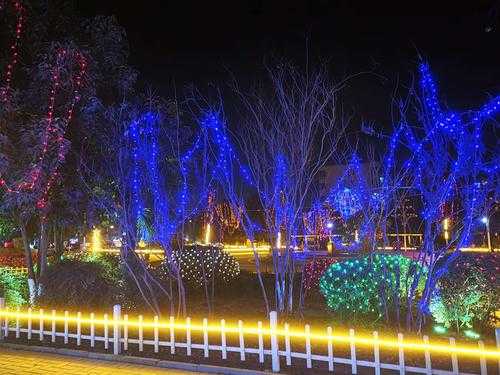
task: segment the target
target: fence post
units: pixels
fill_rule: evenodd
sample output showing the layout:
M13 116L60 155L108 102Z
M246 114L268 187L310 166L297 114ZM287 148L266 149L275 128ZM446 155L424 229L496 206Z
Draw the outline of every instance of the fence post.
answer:
M424 347L425 345L425 350L424 355L425 353L425 359L426 373L427 375L431 375L432 373L432 369L431 356L429 348L429 339L427 335L424 335L423 337Z
M377 330L373 332L374 346L374 361L375 375L380 375L381 371L380 362L380 347L378 339L379 339Z
M44 335L44 311L45 310L41 309L39 311L39 340L42 341L43 341Z
M289 328L289 324L287 323L286 322L284 327L285 329L285 344L286 360L286 364L287 366L291 366L291 345Z
M239 339L240 351L240 359L241 361L245 361L245 351L244 338L243 323L240 319L238 322Z
M403 339L403 335L402 333L398 333L398 349L399 365L399 369L400 375L404 375L405 373L405 361L404 354Z
M4 298L0 298L0 310L6 309L5 308L5 300ZM3 340L4 338L4 334L2 329L0 329L0 340ZM1 328L1 324L0 322L0 326ZM0 321L1 323L1 318Z
M328 348L328 367L330 372L333 372L334 368L333 346L332 333L332 327L328 326L327 328L328 344L327 342Z
M171 350L170 350L172 355L175 354L175 323L174 316L170 316L170 344Z
M154 331L153 329L154 335L154 352L157 353L159 352L159 333L158 320L158 316L154 316Z
M305 336L306 360L306 367L308 368L312 368L312 359L311 348L310 331L310 327L307 323L305 326Z
M208 322L206 318L204 318L203 321L203 329L204 353L204 357L207 358L209 357L209 351L208 332Z
M458 359L456 351L454 351L456 344L455 338L451 337L449 339L451 349L453 349L451 356L452 368L453 374L458 374L459 372Z
M496 328L495 331L496 342L497 348L500 352L500 328ZM499 358L498 365L499 373L500 375L500 360Z
M262 322L258 320L258 324L257 329L258 333L259 357L259 363L264 363L264 352L263 341Z
M357 374L357 361L356 357L355 338L355 334L354 329L349 329L350 344L351 360L351 370L352 374Z
M487 369L486 358L484 354L480 354L480 374L483 375L487 375ZM484 350L484 344L482 340L479 340L478 343L479 349L482 353Z
M225 321L223 318L220 322L221 342L221 347L222 359L227 359L227 351L226 340L225 325Z
M120 326L121 316L121 306L119 305L114 305L113 308L113 341L114 343L113 354L117 355L120 354L121 350L120 334L121 334Z
M192 318L188 317L186 319L186 352L188 356L191 356L191 319Z
M270 336L271 334L270 341L271 345L272 367L272 372L279 372L280 370L279 347L278 343L277 330L277 311L270 311Z

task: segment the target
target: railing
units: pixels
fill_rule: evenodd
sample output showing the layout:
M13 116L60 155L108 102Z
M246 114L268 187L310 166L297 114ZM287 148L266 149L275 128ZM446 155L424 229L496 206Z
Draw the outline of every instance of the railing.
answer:
M71 339L79 347L84 339L93 348L100 342L107 351L111 343L114 355L131 349L134 344L140 353L148 345L158 354L161 347L169 349L171 355L175 355L178 348L182 348L181 353L190 357L196 349L208 359L210 352L220 352L223 360L227 359L228 353L236 353L242 362L249 361L247 355L254 356L261 365L270 359L273 371L278 372L282 364L288 366L297 365L297 359L304 361L307 369L322 365L333 373L336 364L347 365L353 374L357 374L359 367L373 368L376 375L380 375L382 369L393 370L403 375L407 372L429 374L468 374L459 370L459 358L466 358L465 362L470 367L471 362L475 362L481 375L487 375L489 365L494 364L495 372L500 368L500 329L496 330L497 348L485 348L483 341L478 341L477 346L456 345L455 338L449 338L449 343L430 342L427 336L417 340L405 340L401 332L396 339L381 338L377 331L371 336L360 336L352 329L345 335L334 333L330 326L323 332L312 332L308 324L301 330L292 329L288 324L278 325L276 312L272 312L266 325L259 321L256 326L246 326L241 320L235 325L226 324L225 319L214 325L204 318L199 325L188 318L180 322L172 317L166 322L155 316L152 320L145 320L141 314L134 321L126 314L122 315L120 305L114 306L112 317L107 314L97 317L94 313L84 316L79 312L72 316L67 310L61 315L54 310L48 313L43 310L35 311L31 309L14 311L3 308L4 301L0 298L0 339L11 338L13 333L16 339L25 338L29 340L50 341L68 344ZM451 362L451 369L436 368L435 362ZM415 357L420 357L420 361L415 362Z

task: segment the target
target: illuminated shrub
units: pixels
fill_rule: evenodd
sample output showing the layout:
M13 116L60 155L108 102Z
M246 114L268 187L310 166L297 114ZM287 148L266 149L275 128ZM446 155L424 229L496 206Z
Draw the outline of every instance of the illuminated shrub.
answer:
M303 286L306 291L317 289L319 285L319 281L321 277L324 273L333 263L337 261L336 259L328 257L329 258L317 258L310 261L305 265L304 270Z
M497 276L500 271L500 256L496 254L462 254L458 260L450 267L449 271L438 283L438 287L431 301L430 308L434 320L448 328L452 327L458 332L462 329L487 326L489 318L496 310L500 309L500 287Z
M26 277L21 274L17 274L9 270L3 269L5 268L0 268L0 297L6 298L5 299L7 307L16 307L24 305L28 302L29 295L27 281Z
M191 246L183 249L175 251L173 255L174 260L179 267L183 281L189 284L201 286L205 280L208 282L216 282L229 283L240 275L240 269L239 264L233 256L216 247L200 246Z
M395 301L399 300L399 306L405 306L407 297L412 287L414 279L417 283L417 293L423 289L425 280L424 275L425 271L418 263L406 257L399 255L375 255L341 261L333 264L328 268L320 279L319 286L329 308L342 318L355 319L358 315L376 318L381 317L386 307L389 312L396 307ZM417 278L417 273L422 276Z

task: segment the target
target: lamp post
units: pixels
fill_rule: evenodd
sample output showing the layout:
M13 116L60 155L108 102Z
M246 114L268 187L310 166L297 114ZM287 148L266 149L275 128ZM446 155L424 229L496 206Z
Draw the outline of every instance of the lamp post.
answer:
M487 244L489 252L490 251L492 250L491 243L490 230L489 223L489 219L486 215L481 218L481 222L486 225Z

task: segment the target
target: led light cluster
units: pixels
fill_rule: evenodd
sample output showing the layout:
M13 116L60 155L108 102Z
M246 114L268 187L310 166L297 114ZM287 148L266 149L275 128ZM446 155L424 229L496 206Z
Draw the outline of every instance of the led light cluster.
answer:
M383 312L383 304L381 293L385 294L386 301L392 300L394 292L404 296L417 274L425 272L417 262L400 255L385 255L377 254L372 256L367 255L356 259L342 261L333 264L328 268L320 279L319 286L329 308L334 311L348 316L353 313L367 315L381 316ZM425 279L421 276L420 281Z
M184 281L195 285L202 286L206 282L211 283L212 279L228 283L238 277L240 273L240 269L238 261L231 255L216 247L200 246L192 246L179 250L173 251L173 260L180 269L181 276Z
M324 273L331 265L337 261L337 259L329 257L325 257L321 258L317 258L311 261L307 262L304 268L303 286L305 290L317 289L319 286L319 282L321 277Z

